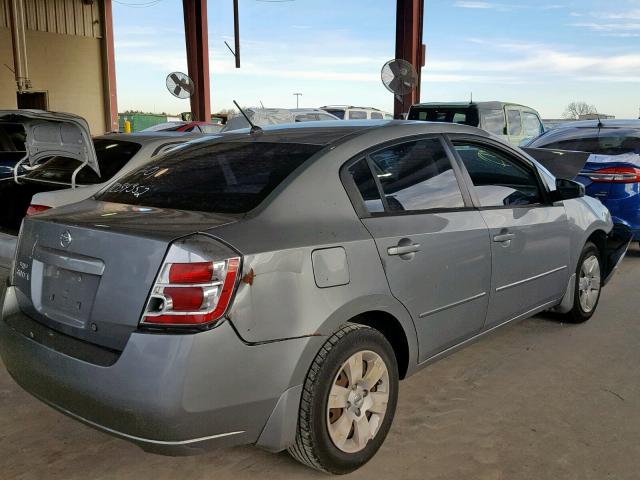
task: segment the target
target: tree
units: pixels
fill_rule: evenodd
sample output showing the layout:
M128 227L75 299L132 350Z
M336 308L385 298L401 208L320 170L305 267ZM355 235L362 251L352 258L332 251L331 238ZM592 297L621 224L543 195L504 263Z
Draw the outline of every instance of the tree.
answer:
M581 101L574 101L569 104L564 112L563 117L567 119L579 119L581 115L592 114L597 113L597 109L594 105L590 105L585 102Z

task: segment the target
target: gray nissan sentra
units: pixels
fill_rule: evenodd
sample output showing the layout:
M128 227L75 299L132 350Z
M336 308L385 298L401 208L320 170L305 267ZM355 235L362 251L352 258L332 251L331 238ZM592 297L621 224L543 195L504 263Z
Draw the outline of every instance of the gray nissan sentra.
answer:
M476 128L448 123L382 122L329 122L278 127L192 142L123 177L91 199L24 219L0 321L0 353L9 372L23 388L53 407L89 425L159 453L176 454L238 444L254 444L275 452L287 449L297 460L322 471L346 474L373 457L389 431L397 404L398 382L433 361L503 325L552 308L568 322L580 323L593 316L603 287L626 250L630 236L614 228L607 209L574 181L558 180L529 156Z

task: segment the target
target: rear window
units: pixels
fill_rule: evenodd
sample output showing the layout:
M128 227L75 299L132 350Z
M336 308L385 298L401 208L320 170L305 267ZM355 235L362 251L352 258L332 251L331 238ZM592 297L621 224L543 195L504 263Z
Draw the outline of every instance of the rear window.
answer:
M640 154L640 131L632 132L628 130L604 129L577 129L570 132L559 131L555 136L553 131L549 136L543 136L533 142L530 146L534 147L565 150L580 151L602 155L617 155L633 153ZM558 138L561 134L564 138Z
M26 134L22 125L18 124L8 124L0 124L0 152L26 152L25 145Z
M221 213L245 213L256 207L300 165L321 149L321 145L257 142L253 143L237 142L219 143L186 147L170 153L124 177L97 196L97 200L141 206Z
M140 149L141 145L137 143L104 139L94 139L94 146L101 175L97 175L89 166L85 166L76 176L76 183L82 185L98 184L110 180ZM39 168L26 175L25 179L65 183L70 184L73 172L79 167L80 163L73 159L57 156L49 159Z
M340 109L325 109L325 111L343 120L344 119L345 111L346 110Z
M473 126L478 126L478 114L477 109L473 108L463 107L412 107L409 113L409 120L414 120L429 121L461 124Z

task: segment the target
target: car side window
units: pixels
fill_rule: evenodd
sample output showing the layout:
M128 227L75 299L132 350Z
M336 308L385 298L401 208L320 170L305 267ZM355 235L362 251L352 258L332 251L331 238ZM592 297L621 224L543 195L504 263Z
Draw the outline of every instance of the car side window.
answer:
M540 120L537 115L531 112L523 112L523 127L525 136L534 138L538 136L542 133L542 125Z
M501 136L505 134L504 133L506 122L504 110L500 109L494 110L486 110L481 112L482 123L481 127L486 131L493 134Z
M409 142L396 145L378 151L369 155L370 163L374 174L380 183L387 206L389 212L404 212L437 209L461 208L465 206L463 198L454 172L451 163L443 146L439 139L434 138Z
M359 191L366 208L369 213L379 213L384 212L384 206L380 197L379 191L372 173L367 163L366 159L362 159L351 166L348 171L352 178L354 183Z
M366 111L354 110L350 110L348 114L348 118L351 120L358 119L367 119L367 113Z
M508 131L508 135L520 135L522 132L522 123L521 114L519 110L511 109L507 109Z
M526 206L541 203L542 198L538 181L536 175L531 169L507 154L496 149L470 143L454 142L454 146L469 174L482 207Z
M376 112L371 112L371 119L383 119L383 117L382 113Z

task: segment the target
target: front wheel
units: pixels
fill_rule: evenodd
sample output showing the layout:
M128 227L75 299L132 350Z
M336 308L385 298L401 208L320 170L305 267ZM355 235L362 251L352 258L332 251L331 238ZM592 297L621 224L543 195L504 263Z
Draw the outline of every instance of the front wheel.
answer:
M576 282L573 308L565 314L565 320L571 323L581 323L587 321L594 313L597 307L600 296L602 283L601 264L600 254L596 246L589 241L583 249L578 264L576 272Z
M288 451L295 459L317 470L337 474L346 474L360 467L372 458L382 444L389 430L396 408L398 389L398 367L392 347L383 335L377 330L359 324L347 324L328 339L314 360L304 384L299 414L296 439Z

